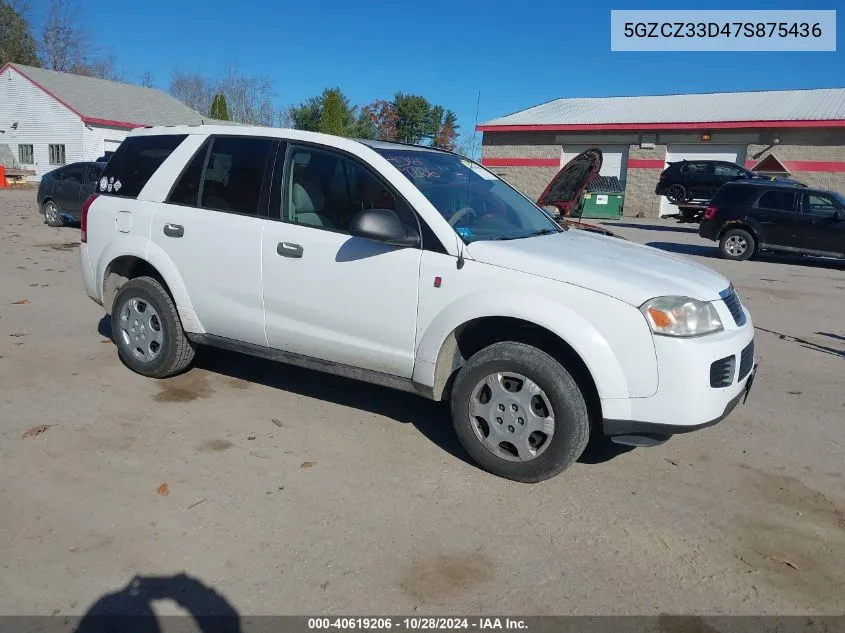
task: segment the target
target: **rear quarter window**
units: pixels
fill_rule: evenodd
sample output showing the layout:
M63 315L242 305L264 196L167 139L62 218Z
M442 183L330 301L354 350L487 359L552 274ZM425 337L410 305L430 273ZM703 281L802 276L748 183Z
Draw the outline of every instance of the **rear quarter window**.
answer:
M137 196L158 168L185 139L187 135L152 135L129 137L124 140L110 159L97 185L97 193L132 198Z

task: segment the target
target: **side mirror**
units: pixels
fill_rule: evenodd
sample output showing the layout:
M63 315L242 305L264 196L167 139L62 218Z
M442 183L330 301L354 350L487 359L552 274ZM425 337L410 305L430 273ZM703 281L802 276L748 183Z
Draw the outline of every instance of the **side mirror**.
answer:
M420 238L417 232L406 229L396 213L387 209L366 209L357 214L351 221L349 228L351 235L374 240L397 246L410 247L419 246Z

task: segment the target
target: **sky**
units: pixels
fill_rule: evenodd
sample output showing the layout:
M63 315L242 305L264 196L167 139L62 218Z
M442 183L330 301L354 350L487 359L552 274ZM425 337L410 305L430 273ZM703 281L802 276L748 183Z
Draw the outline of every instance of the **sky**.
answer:
M483 0L304 0L226 0L117 0L106 3L80 3L81 17L100 49L114 51L118 67L136 82L144 71L151 71L158 87L166 89L174 66L214 75L230 62L238 62L246 73L271 78L278 107L300 102L330 86L339 86L356 105L391 96L398 91L418 94L457 112L462 133L469 133L479 123L560 97L577 97L833 87L845 87L845 4L841 0L789 2L782 0L727 2L716 0L707 3L707 9L838 9L839 51L806 53L650 52L610 52L610 9L695 9L698 2L571 0ZM31 19L37 36L48 0L32 0Z

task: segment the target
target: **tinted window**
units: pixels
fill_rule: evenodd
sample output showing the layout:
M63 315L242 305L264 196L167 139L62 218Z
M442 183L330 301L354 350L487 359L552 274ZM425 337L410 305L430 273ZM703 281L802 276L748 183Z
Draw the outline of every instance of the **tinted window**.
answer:
M758 202L757 207L764 208L787 211L794 211L795 193L790 191L768 191L761 196Z
M726 164L718 164L714 166L715 171L715 175L720 176L736 177L744 175L744 172L739 169L738 167Z
M213 141L202 182L201 193L201 206L210 209L254 215L258 215L262 184L267 161L274 146L274 141L269 139L242 137L216 137Z
M96 184L101 176L103 169L101 165L96 164L92 164L88 167L87 174L85 181L89 184Z
M815 194L807 194L805 207L805 211L810 214L826 217L830 217L838 210L838 206L830 198Z
M167 201L171 203L192 206L198 206L199 190L203 171L210 141L206 141L200 148L185 169L177 181Z
M128 137L123 141L109 161L98 187L99 193L109 193L123 197L136 197L159 167L174 150L187 137L184 135L157 135L153 136L144 136Z
M713 205L726 204L740 204L746 202L751 196L754 190L747 186L726 185L719 188L717 192L714 196L711 201Z
M364 209L388 209L396 212L405 224L417 231L416 219L404 203L377 177L366 166L346 156L316 149L301 147L292 147L289 153L285 192L284 220L346 233L353 218Z
M708 163L698 162L693 162L685 165L683 172L690 174L701 174L712 173L713 168L712 164Z
M78 165L72 165L67 167L62 170L62 181L71 183L82 184L84 180L85 165L76 164Z

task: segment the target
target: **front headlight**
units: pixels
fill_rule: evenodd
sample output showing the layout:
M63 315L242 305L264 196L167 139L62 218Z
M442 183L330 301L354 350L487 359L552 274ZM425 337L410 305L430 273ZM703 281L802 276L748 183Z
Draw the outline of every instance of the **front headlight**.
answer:
M645 316L654 334L678 337L692 337L714 332L721 331L723 327L720 317L712 304L687 297L674 297L670 296L654 298L648 301L639 308Z

